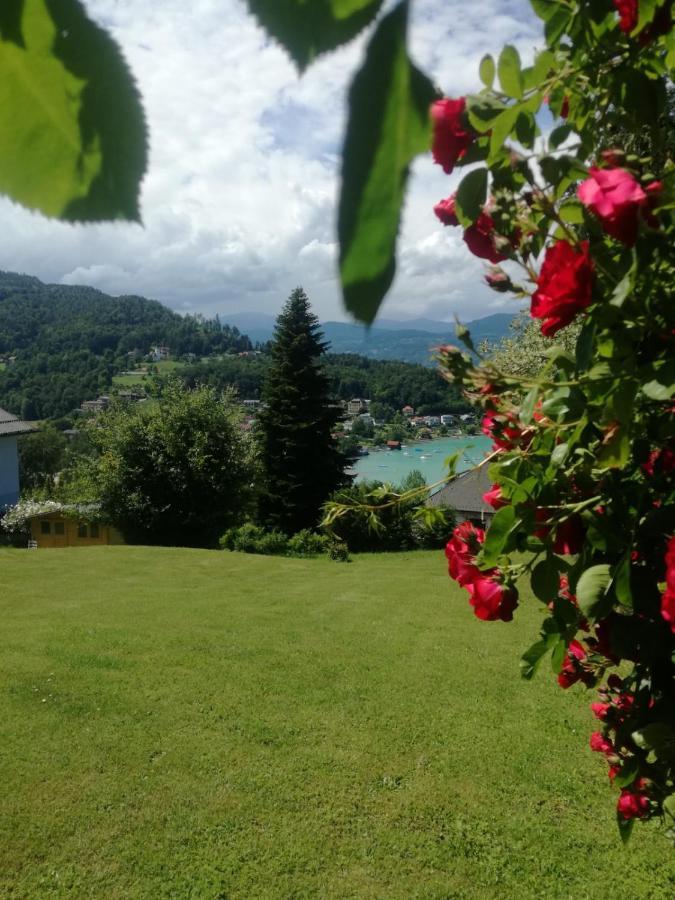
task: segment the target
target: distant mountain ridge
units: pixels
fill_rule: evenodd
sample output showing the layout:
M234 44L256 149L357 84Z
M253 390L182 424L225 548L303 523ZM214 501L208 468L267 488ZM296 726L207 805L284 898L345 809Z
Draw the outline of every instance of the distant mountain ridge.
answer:
M407 320L379 319L375 326L369 329L362 325L331 321L322 322L321 327L333 353L354 353L371 358L397 360L428 365L432 364L433 349L443 343L452 343L456 341L454 324L423 318ZM274 330L275 316L263 313L250 312L224 315L230 325L235 326L246 333L254 341L264 342L271 338ZM509 327L516 313L498 313L465 323L470 328L475 345L485 341L496 342L509 333Z

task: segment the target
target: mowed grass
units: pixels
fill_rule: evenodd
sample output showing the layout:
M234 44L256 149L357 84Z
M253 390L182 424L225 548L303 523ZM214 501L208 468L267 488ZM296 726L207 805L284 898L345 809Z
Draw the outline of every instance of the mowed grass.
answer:
M521 609L514 624L481 623L473 617L464 592L451 585L440 553L362 556L350 564L269 558L206 551L114 547L55 551L0 551L0 601L3 635L0 657L0 897L191 898L438 898L513 897L617 898L672 897L675 877L672 853L656 823L639 828L627 849L622 847L613 823L615 796L608 786L604 763L587 748L593 722L583 690L560 691L548 670L530 684L518 680L518 656L534 635L539 609L534 600Z

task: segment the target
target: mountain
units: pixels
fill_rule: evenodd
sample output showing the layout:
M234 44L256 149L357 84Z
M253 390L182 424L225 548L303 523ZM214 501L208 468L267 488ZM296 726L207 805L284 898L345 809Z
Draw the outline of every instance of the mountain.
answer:
M12 363L5 366L0 358L0 406L29 419L61 416L109 387L113 375L129 365L128 353L147 354L152 344L166 344L174 357L191 352L199 356L252 349L248 337L218 321L180 315L156 301L136 296L112 297L90 287L45 284L35 277L0 271L0 357Z
M379 319L376 326L368 329L364 326L351 323L328 321L321 326L333 354L354 353L374 359L390 359L432 365L433 348L441 344L456 342L454 323L419 318L410 320ZM238 313L225 316L229 323L246 332L253 341L265 342L272 337L275 320L273 315L261 313ZM514 315L498 313L466 323L470 330L475 344L479 345L483 341L495 342L506 335Z

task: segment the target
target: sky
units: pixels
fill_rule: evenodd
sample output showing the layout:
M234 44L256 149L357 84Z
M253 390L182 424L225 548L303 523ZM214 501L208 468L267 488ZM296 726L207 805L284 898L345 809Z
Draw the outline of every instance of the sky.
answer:
M321 319L346 320L337 279L335 229L340 155L349 80L361 60L369 33L319 60L300 77L283 49L272 41L249 14L243 0L84 0L89 14L115 36L137 81L149 124L150 158L141 193L142 224L68 225L41 217L0 198L3 237L0 247L0 268L32 274L48 282L91 285L111 294L138 294L159 300L176 310L226 318L228 313L254 311L276 314L292 289L302 284ZM460 174L445 175L428 154L414 162L399 243L397 278L379 314L392 320L424 316L449 322L455 313L465 320L514 309L514 301L490 291L482 282L484 267L463 245L460 229L443 228L432 213L432 205L455 190ZM479 90L478 64L485 51L496 55L505 43L514 43L526 64L542 42L540 23L525 0L414 0L411 23L411 55L449 97Z

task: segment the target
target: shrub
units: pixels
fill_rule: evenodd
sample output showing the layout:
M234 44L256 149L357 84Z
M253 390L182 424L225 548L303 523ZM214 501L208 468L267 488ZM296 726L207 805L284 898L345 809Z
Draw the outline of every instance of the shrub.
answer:
M282 555L287 551L288 539L284 534L278 531L267 531L262 527L249 522L242 526L229 529L221 538L219 542L221 549L249 553L269 555Z
M305 557L320 555L327 551L330 540L327 535L318 534L308 529L304 529L291 536L288 540L288 554L292 556Z

